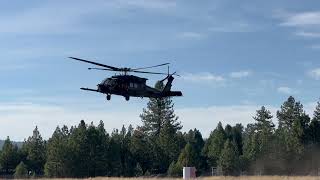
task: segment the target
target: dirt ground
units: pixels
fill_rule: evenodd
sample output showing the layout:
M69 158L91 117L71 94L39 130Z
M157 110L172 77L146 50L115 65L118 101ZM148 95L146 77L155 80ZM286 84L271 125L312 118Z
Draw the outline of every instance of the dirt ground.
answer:
M320 175L319 177L317 176L251 176L231 177L225 177L219 176L221 177L216 176L218 177L202 177L195 179L198 180L320 180ZM183 178L111 178L103 177L100 177L96 178L87 178L83 180L180 180ZM72 179L37 179L40 180L74 180Z

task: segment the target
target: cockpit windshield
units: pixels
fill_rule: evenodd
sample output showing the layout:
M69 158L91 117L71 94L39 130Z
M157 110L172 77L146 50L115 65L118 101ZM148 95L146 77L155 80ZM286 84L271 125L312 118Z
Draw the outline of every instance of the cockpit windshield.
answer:
M102 82L105 86L109 85L107 86L113 86L115 84L115 80L113 79L107 78Z
M109 81L109 79L107 78L103 80L101 84L107 85Z

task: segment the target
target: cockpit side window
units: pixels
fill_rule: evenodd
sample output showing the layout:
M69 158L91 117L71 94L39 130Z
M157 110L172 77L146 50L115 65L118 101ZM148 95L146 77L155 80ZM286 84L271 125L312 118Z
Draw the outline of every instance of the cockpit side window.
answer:
M103 80L101 84L107 85L109 81L110 80L107 79Z

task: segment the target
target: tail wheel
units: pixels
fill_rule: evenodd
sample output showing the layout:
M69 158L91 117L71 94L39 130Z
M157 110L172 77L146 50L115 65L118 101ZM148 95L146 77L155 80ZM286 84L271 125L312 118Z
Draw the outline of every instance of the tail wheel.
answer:
M126 101L129 101L131 99L129 98L131 97L127 96L125 97Z
M106 98L107 98L108 101L111 100L111 95L109 93Z

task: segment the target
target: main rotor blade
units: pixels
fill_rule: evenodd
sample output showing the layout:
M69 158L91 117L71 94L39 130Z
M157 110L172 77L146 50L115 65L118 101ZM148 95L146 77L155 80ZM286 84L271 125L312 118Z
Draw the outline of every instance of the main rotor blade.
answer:
M162 64L153 66L146 67L131 69L134 70L139 70L153 68L163 66L170 64L171 63L166 63Z
M92 64L103 67L112 69L113 70L120 70L120 69L115 67L99 63L95 62L82 59L73 57L68 57L75 60L84 62Z
M110 69L102 68L88 68L88 70L99 70L112 71L119 71L117 70Z
M152 72L143 71L139 71L133 70L129 72L141 73L150 74L153 74L166 75L168 74L164 73Z

